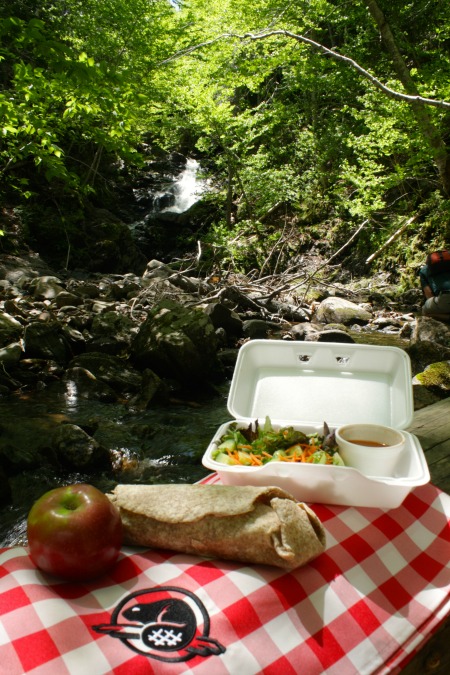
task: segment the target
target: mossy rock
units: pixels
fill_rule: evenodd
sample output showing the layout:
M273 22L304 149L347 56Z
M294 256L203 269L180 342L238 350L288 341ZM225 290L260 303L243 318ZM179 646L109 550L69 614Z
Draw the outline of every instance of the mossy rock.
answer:
M446 392L450 391L450 361L441 361L429 365L423 372L416 375L416 379L424 386L432 390L438 390L442 393L443 389Z

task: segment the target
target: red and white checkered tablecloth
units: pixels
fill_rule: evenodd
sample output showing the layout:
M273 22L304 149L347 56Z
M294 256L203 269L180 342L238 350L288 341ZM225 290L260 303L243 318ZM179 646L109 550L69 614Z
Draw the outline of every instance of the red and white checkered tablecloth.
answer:
M90 584L62 583L40 573L33 566L24 547L0 550L0 673L10 675L97 675L109 673L116 675L170 674L215 675L237 674L291 675L354 675L395 673L427 640L450 611L450 497L433 486L428 484L414 489L399 508L392 510L312 505L327 531L327 549L318 559L290 573L280 569L198 558L164 551L125 549L112 575ZM218 482L214 474L205 482Z

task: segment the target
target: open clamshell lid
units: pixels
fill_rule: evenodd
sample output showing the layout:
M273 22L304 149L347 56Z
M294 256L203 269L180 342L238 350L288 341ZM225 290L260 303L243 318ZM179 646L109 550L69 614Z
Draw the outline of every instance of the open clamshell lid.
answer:
M275 340L253 340L243 345L239 351L228 398L228 410L235 419L264 419L268 414L272 421L294 424L322 424L325 420L330 427L359 422L382 424L401 429L407 428L412 422L414 408L413 403L411 367L409 356L401 348L358 344L287 342Z

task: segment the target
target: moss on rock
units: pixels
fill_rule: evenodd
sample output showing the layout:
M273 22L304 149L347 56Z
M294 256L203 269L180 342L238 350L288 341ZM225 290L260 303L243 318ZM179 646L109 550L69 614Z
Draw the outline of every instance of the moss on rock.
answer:
M431 389L438 389L447 391L450 390L450 361L443 361L430 364L422 373L417 374L417 380L424 386Z

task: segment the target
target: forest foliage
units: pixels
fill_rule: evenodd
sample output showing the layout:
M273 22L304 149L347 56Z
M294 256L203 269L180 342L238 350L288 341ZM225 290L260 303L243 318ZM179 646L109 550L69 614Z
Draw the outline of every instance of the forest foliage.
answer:
M295 242L329 239L336 249L360 229L355 248L363 257L376 250L406 222L410 222L385 256L414 268L431 241L437 248L450 242L450 3L439 0L410 0L398 4L381 0L253 0L104 0L12 0L0 10L0 194L3 208L14 208L32 229L47 227L55 238L65 236L84 219L89 204L107 205L111 200L112 176L124 167L136 171L150 158L176 150L198 158L216 187L208 198L215 215L205 239L226 244L250 233L274 246L288 226L295 234Z

